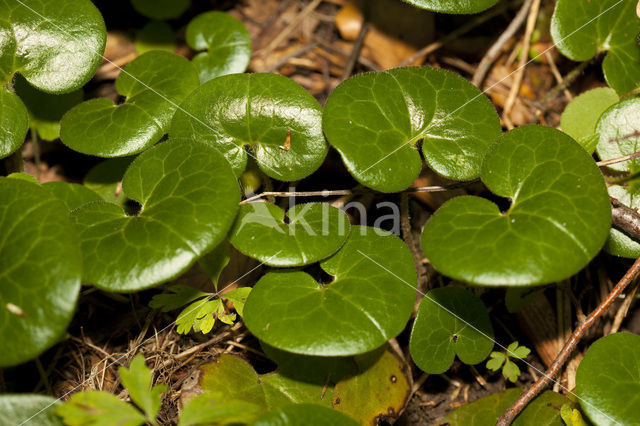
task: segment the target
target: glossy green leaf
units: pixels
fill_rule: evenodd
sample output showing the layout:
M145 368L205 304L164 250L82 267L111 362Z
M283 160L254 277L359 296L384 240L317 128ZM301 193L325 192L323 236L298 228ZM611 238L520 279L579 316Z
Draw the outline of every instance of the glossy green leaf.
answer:
M295 405L289 405L280 409L271 412L263 416L251 425L254 426L307 426L311 425L318 426L356 426L359 424L343 414L328 408L311 404L297 404Z
M485 199L473 196L458 197L447 202L433 215L425 227L422 238L422 248L434 267L442 273L456 279L479 285L527 286L560 281L578 272L600 251L607 237L611 223L610 205L603 177L589 154L568 136L554 129L540 126L524 126L505 134L490 149L483 163L482 180L495 195L511 198L511 205L507 212L501 212L497 205Z
M347 239L350 231L348 216L341 210L324 203L309 203L296 205L287 211L287 220L285 224L285 214L281 208L274 204L258 202L242 205L235 223L230 233L230 240L236 249L246 255L259 260L267 265L283 267L307 265L321 260L337 252Z
M10 81L14 72L19 71L32 85L41 90L52 93L65 93L81 87L92 77L101 61L106 41L106 31L104 22L98 9L88 0L76 0L61 3L57 0L1 0L0 5L0 86Z
M147 366L143 355L139 354L131 362L129 368L119 367L118 371L120 375L123 386L129 391L129 395L131 399L145 414L149 422L154 423L161 406L161 395L167 391L167 385L164 384L152 386L152 379L151 372Z
M598 156L603 160L615 158L634 153L640 150L640 122L638 119L640 112L640 97L632 97L615 104L605 111L601 116L597 125L597 131L600 135L597 147ZM609 165L609 168L619 171L628 171L635 172L640 171L640 159L636 158L631 160Z
M244 72L250 63L252 46L249 33L241 21L226 13L211 11L196 16L188 25L186 31L186 41L191 48L199 52L192 60L198 70L201 83L204 83L214 78L224 75Z
M417 7L430 10L441 13L460 14L474 14L480 12L489 8L496 4L498 0L402 0Z
M60 406L56 407L56 413L62 418L65 425L70 426L112 426L116 424L119 426L138 426L146 423L145 417L137 410L132 406L121 400L116 396L108 392L91 390L73 394L70 399Z
M595 149L599 137L596 133L596 126L600 117L604 111L619 100L617 93L612 88L597 88L581 94L570 102L565 109L561 117L561 126L563 131L573 138L584 147L587 152L592 153Z
M628 333L617 333L602 338L591 345L580 364L576 377L576 392L583 410L589 418L596 426L607 425L625 425L636 424L640 418L640 350L640 336Z
M614 227L612 227L609 236L605 245L604 250L613 255L629 258L636 258L640 257L640 242L636 239L630 236ZM633 190L617 185L610 185L608 188L609 195L617 199L624 204L634 209L640 208L640 194Z
M401 332L409 319L415 299L416 273L412 258L408 248L398 237L379 229L354 226L346 243L338 253L320 264L325 271L335 277L334 282L319 285L314 278L304 272L293 271L271 272L261 278L249 296L244 311L244 321L253 334L270 345L291 352L310 355L329 356L344 356L365 353L378 347Z
M24 140L28 130L28 114L27 110L22 102L15 93L10 92L0 87L0 159L8 156L20 148Z
M551 35L556 46L562 54L575 61L587 61L600 52L609 51L602 65L606 82L620 94L633 90L640 85L640 48L636 41L640 25L636 13L637 0L558 0L551 22Z
M354 357L358 369L357 373L337 383L334 390L332 400L335 409L358 421L362 425L370 425L377 424L378 419L395 418L405 406L411 391L411 386L407 377L405 364L395 354L388 350L383 349Z
M83 185L65 182L46 182L42 186L57 198L63 202L69 211L74 210L84 205L92 202L101 201L102 199L99 195Z
M181 411L179 419L178 426L225 425L249 424L259 417L264 411L263 407L240 400L227 400L220 392L205 392L188 402Z
M191 5L191 0L131 0L132 5L137 12L149 18L161 21L180 17Z
M72 215L79 230L84 261L83 281L109 291L134 291L150 287L173 278L188 269L197 259L220 243L233 223L240 197L238 185L230 166L217 151L201 143L167 141L143 153L131 164L123 179L122 190L128 197L141 203L140 213L129 217L120 206L104 202L92 203L74 211Z
M22 172L17 172L11 174L7 176L7 178L12 179L17 179L26 181L38 185L40 184L38 180L33 176L29 174Z
M301 179L311 174L322 164L328 149L322 130L322 109L316 100L300 86L292 80L280 75L270 74L234 74L220 77L205 83L189 95L175 115L171 124L170 137L201 141L213 146L224 155L231 164L237 176L245 169L248 155L244 146L250 147L260 168L269 176L278 180L289 181Z
M51 141L58 139L60 134L60 120L65 113L83 100L83 93L82 89L75 90L71 92L63 94L50 94L39 90L29 84L22 76L18 75L13 81L13 86L16 93L27 107L29 118L29 126L36 130L40 138L44 140Z
M59 405L59 401L51 397L34 394L4 394L0 396L0 424L4 425L25 424L31 424L41 426L63 426L62 422L55 414L55 407Z
M511 404L515 402L523 389L513 388L502 392L496 393L461 407L450 413L437 422L440 424L447 423L451 426L479 426L494 425L498 419ZM576 405L563 395L550 391L546 391L537 397L517 416L512 424L514 426L565 426L560 415L561 408L565 403L571 407Z
M415 363L424 371L430 373L442 373L448 370L454 360L456 354L465 364L476 364L482 362L490 353L494 345L493 336L493 330L487 309L479 298L465 289L457 287L435 288L428 292L421 302L415 322L411 333L410 346L411 355Z
M64 204L46 190L36 184L19 179L0 178L0 267L0 340L9 350L0 350L0 367L19 364L36 357L61 339L74 311L80 288L82 261L75 230L68 216L68 211Z
M61 139L68 146L76 151L87 154L105 157L118 157L133 154L144 150L157 142L167 132L169 123L176 109L189 93L200 84L195 69L187 59L171 53L162 51L150 51L138 57L124 68L116 80L116 91L127 98L123 104L115 105L108 98L98 98L89 100L78 105L64 115L61 122Z
M430 67L411 67L357 75L345 81L334 90L327 101L324 113L324 130L328 140L339 152L350 173L362 184L383 192L401 191L410 186L418 176L422 168L422 160L416 146L422 140L422 151L428 165L435 171L448 178L459 180L470 180L479 177L482 160L489 147L500 134L501 130L498 116L491 102L471 83L452 72Z
M176 43L174 31L170 25L164 22L155 21L151 21L136 32L135 46L138 53L143 54L152 50L162 50L170 52L174 52L176 48Z
M122 181L126 170L135 157L123 157L104 160L89 171L85 177L83 183L86 187L99 194L105 201L119 205L123 205L127 201L127 197L122 191Z

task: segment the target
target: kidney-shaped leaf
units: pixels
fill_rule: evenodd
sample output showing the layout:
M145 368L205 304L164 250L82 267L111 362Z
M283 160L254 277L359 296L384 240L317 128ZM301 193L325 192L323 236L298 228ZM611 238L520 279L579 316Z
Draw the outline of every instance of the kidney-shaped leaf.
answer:
M55 408L59 405L59 401L51 397L34 394L5 394L0 396L0 424L4 425L25 424L31 424L41 426L63 426L62 421L55 415Z
M312 277L304 272L290 271L269 273L260 279L249 296L244 309L244 319L251 332L265 342L280 349L296 353L324 356L343 356L363 353L375 349L402 331L410 316L415 298L416 272L409 250L401 240L393 235L379 229L356 226L352 228L348 240L339 252L320 264L324 270L335 277L334 281L326 285L320 284Z
M190 6L191 2L190 0L131 0L132 5L137 12L151 19L158 20L166 20L180 17Z
M198 70L201 84L214 78L224 75L244 72L250 63L252 45L249 33L241 21L226 13L211 11L196 16L188 25L186 31L186 41L191 48L200 52L192 60Z
M601 338L590 346L578 369L576 377L576 391L583 410L595 425L625 425L636 424L640 418L640 352L640 336L628 333L618 333Z
M489 8L496 4L498 0L402 0L408 3L418 7L442 13L459 14L472 14L480 12Z
M105 157L116 157L128 155L142 151L158 141L166 133L170 121L176 109L189 93L199 85L199 80L193 65L186 59L172 53L163 51L150 51L137 58L125 67L116 80L116 91L127 98L124 103L117 105L105 98L96 98L79 104L64 115L61 122L61 139L67 146L81 153Z
M433 374L438 374L447 371L452 364L456 354L465 364L476 364L482 362L490 353L494 345L493 336L493 330L487 309L479 298L465 289L457 287L436 288L428 292L421 302L415 322L411 333L410 346L411 355L416 364L424 371Z
M10 92L0 87L0 158L7 157L18 149L22 144L28 130L28 115L27 110L22 102L15 93Z
M604 112L600 117L596 129L599 134L599 140L597 144L597 153L602 160L606 160L616 158L634 153L640 150L640 122L638 119L640 112L640 98L632 97L621 101L613 105ZM640 159L636 158L630 160L614 164L607 166L615 170L636 172L640 170Z
M104 22L98 9L88 0L78 0L63 2L56 0L1 0L0 5L0 86L9 81L15 71L19 71L32 85L41 90L52 93L64 93L81 87L91 78L101 61L106 41L106 31Z
M551 22L551 35L558 49L566 56L575 61L587 61L600 52L609 51L602 65L605 77L609 85L619 93L625 93L634 89L640 84L638 77L640 73L640 48L636 41L640 25L636 13L637 0L602 0L594 1L580 0L577 4L575 0L558 0Z
M340 153L351 174L361 183L374 189L386 192L400 191L409 187L418 176L422 167L421 155L416 148L422 140L422 150L429 167L446 177L458 180L471 180L479 176L482 159L488 148L501 133L498 115L489 100L474 86L463 78L445 70L427 67L410 67L358 75L347 80L335 89L327 101L323 119L324 130L328 140Z
M286 406L278 410L273 411L266 414L253 423L252 426L306 426L310 425L319 426L358 426L357 422L343 414L332 409L312 404L296 404Z
M212 249L224 238L235 217L240 196L237 182L227 162L216 150L201 143L167 141L140 155L125 173L122 188L125 195L141 204L140 213L129 217L120 206L106 202L90 203L71 213L79 229L84 260L83 281L109 291L135 291L169 280L184 271L200 257Z
M285 214L281 208L273 204L260 202L242 205L238 216L230 234L230 240L234 247L244 254L259 260L267 265L284 267L305 265L319 261L335 253L343 244L349 235L350 227L347 215L341 210L324 203L311 203L296 205L287 211L288 223L284 224Z
M15 365L35 357L58 341L64 332L73 314L80 287L82 260L74 228L68 216L68 211L62 202L38 185L21 179L0 178L0 267L0 325L0 340L8 350L0 350L0 366Z
M458 197L447 202L434 214L425 227L422 238L422 247L434 267L444 274L463 281L480 285L526 286L559 281L573 275L586 265L601 249L607 237L611 223L610 205L603 177L591 157L580 145L560 131L542 126L526 126L514 130L501 137L488 152L482 167L482 180L495 195L511 198L511 206L507 212L501 212L497 205L485 199L473 196Z
M590 154L594 151L599 138L596 132L596 126L602 113L612 105L618 102L619 97L613 89L606 87L590 90L581 94L570 102L565 109L561 117L561 126L563 131L573 138L585 148Z
M231 164L238 177L245 168L247 160L246 144L251 147L260 168L268 175L279 180L290 181L304 178L316 170L325 158L328 148L322 132L322 109L316 100L298 84L284 76L272 74L234 74L220 77L205 83L188 96L176 113L171 124L170 134L172 138L190 139L206 142L222 152Z

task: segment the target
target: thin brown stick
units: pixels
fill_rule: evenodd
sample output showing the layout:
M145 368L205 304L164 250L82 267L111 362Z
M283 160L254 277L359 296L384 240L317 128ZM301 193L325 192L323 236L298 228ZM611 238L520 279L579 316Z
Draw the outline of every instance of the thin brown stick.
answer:
M538 379L535 383L520 396L512 406L507 409L499 419L496 426L506 426L510 425L519 413L526 407L528 403L540 393L552 381L571 354L585 333L608 308L629 284L634 281L640 272L640 258L638 258L614 288L593 312L582 322L578 325L552 364L547 370L543 376Z
M640 152L637 152L623 156L607 160L600 161L596 163L599 167L601 167L626 161L640 157Z
M261 72L270 73L274 71L277 70L288 63L292 59L303 55L316 48L320 44L317 42L312 42L281 58L273 64L264 69L265 70Z
M370 26L369 22L367 20L367 14L365 10L364 19L360 31L354 45L351 53L345 66L342 78L344 80L350 77L354 69L364 45L364 41L367 34L369 30Z
M319 6L322 0L314 0L304 8L291 22L283 31L278 34L260 54L265 58L286 39L294 29L296 29L301 22L312 12Z
M504 46L515 34L520 28L524 22L527 16L533 0L525 0L521 8L505 31L500 36L489 49L484 56L478 66L472 78L472 83L476 86L480 88L489 70L501 52Z
M624 319L628 313L630 307L634 300L638 290L639 286L638 280L635 280L632 288L623 302L616 313L611 329L608 334L613 334L618 332L622 323Z

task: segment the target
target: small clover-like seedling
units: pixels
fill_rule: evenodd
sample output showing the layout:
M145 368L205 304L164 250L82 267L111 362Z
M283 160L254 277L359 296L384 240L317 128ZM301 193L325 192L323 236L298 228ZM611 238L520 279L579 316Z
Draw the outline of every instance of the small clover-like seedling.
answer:
M103 391L85 391L73 394L69 400L63 404L56 407L56 412L63 420L66 425L75 426L87 425L106 426L115 424L133 426L148 424L155 426L159 425L156 418L160 409L162 396L167 390L167 386L163 384L152 386L152 375L142 355L138 355L131 362L129 370L120 366L118 370L123 384L131 399L140 410L136 409L133 405L126 403L113 394Z
M273 204L260 202L242 205L238 216L230 234L230 240L234 247L244 254L259 260L267 265L280 267L301 266L317 262L328 257L338 251L349 235L350 227L347 215L341 210L324 203L310 203L293 206L287 213L288 223L284 223L285 215L281 208Z
M480 12L489 8L496 4L498 0L402 0L417 7L418 7L441 13L460 14L474 14Z
M509 358L520 359L524 359L531 352L530 349L524 346L519 346L517 341L510 344L507 349L506 353L494 351L490 355L491 359L487 361L486 366L488 370L497 371L502 368L502 372L503 376L513 383L517 381L521 374L519 367Z
M32 86L20 75L16 75L13 81L13 87L16 93L24 103L27 108L29 117L29 125L31 129L36 130L40 138L44 140L51 141L58 139L60 134L60 121L63 115L73 107L82 101L83 97L83 93L82 89L75 90L71 92L63 94L50 94L39 90Z
M574 61L586 61L601 52L609 51L602 65L607 83L621 95L638 87L640 71L640 47L637 43L636 39L640 25L636 13L637 0L602 0L594 1L580 0L578 4L573 0L557 0L551 23L551 34L555 44L560 52Z
M416 271L408 247L397 237L380 229L352 226L347 243L334 255L320 264L323 270L335 277L333 283L321 284L305 272L293 271L271 272L262 277L255 286L247 301L244 312L245 323L252 333L265 342L280 349L295 353L324 356L344 356L358 354L373 350L402 331L410 316L415 298Z
M571 407L568 403L561 406L561 417L566 426L589 426L584 420L579 410Z
M421 302L415 322L411 333L410 346L411 355L414 361L423 371L434 374L446 372L452 364L456 355L466 364L476 364L482 362L489 354L494 345L493 338L493 330L486 307L478 297L463 288L455 287L448 287L434 289L428 292Z
M171 26L165 22L155 21L151 21L136 32L135 46L138 53L143 54L152 50L161 50L170 52L174 52L176 48L176 42L174 32Z
M576 392L582 408L593 424L597 426L619 424L623 425L634 424L640 419L640 367L638 354L640 353L640 336L628 333L617 333L602 338L595 342L589 348L577 371L576 380Z
M461 196L448 201L433 215L425 227L422 238L422 247L436 270L453 278L477 285L529 286L559 281L577 273L600 251L607 237L611 224L611 213L609 199L603 177L590 155L570 137L555 129L539 126L524 126L503 135L491 148L484 159L481 176L483 182L495 195L511 198L511 207L505 212L501 212L495 203L475 196Z
M565 109L561 117L561 126L563 131L576 140L579 144L583 146L587 152L592 153L595 149L599 139L599 135L596 131L596 126L602 113L612 105L619 101L619 97L613 88L597 88L581 94L570 102Z
M267 175L278 180L289 181L301 179L311 174L322 164L328 149L322 130L322 110L319 104L304 88L284 76L272 74L234 74L220 77L205 83L190 94L176 113L171 124L170 133L171 138L202 141L213 146L224 155L231 164L238 177L245 168L247 161L247 146L251 148L258 165Z
M345 81L332 92L325 107L323 125L328 140L340 153L350 173L362 184L383 192L401 191L410 186L418 176L422 168L422 159L417 149L420 145L427 164L435 171L450 179L471 180L479 177L482 158L501 131L498 115L489 100L471 83L452 72L428 67L410 67L357 75Z
M497 392L454 410L438 421L437 424L448 424L452 426L479 426L494 425L502 414L516 401L522 392L521 388L512 388L502 392ZM511 425L515 426L548 425L562 425L560 409L565 404L572 408L577 405L563 395L552 391L546 391L531 401L515 419Z
M132 5L138 13L151 19L160 21L172 19L180 17L191 5L191 0L131 0Z
M186 41L191 48L199 52L192 60L199 73L201 84L214 78L224 75L244 72L248 67L251 57L252 46L250 36L243 23L236 18L224 12L210 11L197 16L188 24L186 31Z
M57 399L47 396L35 394L4 394L0 396L0 424L4 425L25 424L30 423L35 425L48 426L63 426L62 421L56 416L55 411L56 406L60 403Z
M640 97L631 97L614 104L605 111L600 117L597 124L596 130L599 135L599 139L597 145L597 151L598 155L602 160L606 160L620 157L626 155L632 154L640 150L640 122L638 119L640 112ZM617 171L635 173L640 172L640 159L635 158L627 161L609 165L608 167Z
M36 184L22 179L0 178L0 230L0 303L0 340L7 349L0 351L0 367L15 365L34 358L59 341L72 317L80 288L82 261L75 230L68 216L68 211L64 204L45 189Z
M279 426L283 425L292 426L305 426L309 425L322 426L357 426L359 423L345 415L332 409L313 404L292 404L266 414L253 423L252 426Z
M224 157L213 148L197 142L167 141L141 154L131 165L123 177L122 190L127 197L140 203L140 213L128 216L120 206L106 202L93 202L73 211L72 216L78 228L84 260L84 282L109 291L134 291L150 287L173 278L186 270L199 258L220 243L233 223L240 197L238 185L232 170Z
M198 76L193 66L187 59L171 53L162 51L150 51L140 56L125 67L116 80L116 91L127 98L124 103L117 105L105 98L92 99L79 104L64 115L61 122L61 139L68 146L76 151L87 154L105 157L119 157L141 152L160 140L167 130L170 121L179 103L183 101L188 94L199 85Z

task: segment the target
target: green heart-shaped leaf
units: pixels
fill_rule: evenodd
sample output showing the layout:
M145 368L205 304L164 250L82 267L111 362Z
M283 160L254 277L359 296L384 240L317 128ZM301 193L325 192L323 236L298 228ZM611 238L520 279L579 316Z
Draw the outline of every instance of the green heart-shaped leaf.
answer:
M244 310L244 320L252 333L265 342L280 349L295 353L324 356L342 356L359 354L375 349L402 331L410 316L415 298L416 273L411 254L405 244L395 236L379 229L353 226L347 242L338 253L321 263L321 267L336 278L331 284L319 285L314 278L303 272L292 271L272 272L262 277L248 297Z
M640 48L636 41L640 27L636 12L637 0L600 0L596 1L580 0L557 0L551 23L551 34L555 44L562 54L575 61L587 61L600 52L609 51L602 65L606 81L614 89L621 94L637 88L640 82L637 77L640 73Z
M230 240L234 247L244 254L259 260L267 265L284 267L305 265L319 261L335 253L343 244L349 235L350 227L347 215L341 210L324 203L311 203L296 205L287 212L288 224L284 223L285 215L281 208L273 204L260 202L242 205L238 216L230 234Z
M415 6L441 13L460 14L472 14L480 12L489 8L496 4L498 0L402 0Z
M269 176L279 180L290 181L301 179L313 173L322 163L328 150L322 131L322 109L316 100L298 84L284 76L272 74L234 74L220 77L205 83L188 96L175 115L170 130L171 137L206 142L222 152L231 164L238 177L245 168L247 161L246 145L250 146L260 168Z
M64 115L61 122L61 139L67 146L81 153L105 157L116 157L130 155L144 150L160 140L167 130L170 121L178 105L199 83L197 74L191 63L184 58L168 52L160 51L150 51L140 56L125 67L116 80L116 91L128 99L121 105L114 105L109 99L103 98L92 99L76 106Z
M249 33L242 22L227 13L213 11L197 15L188 25L186 31L186 41L191 48L200 52L192 60L199 72L201 84L214 78L224 75L244 72L250 63L252 46Z
M162 50L170 52L174 52L176 48L176 43L174 31L170 25L164 22L156 21L150 21L136 33L135 48L140 55L152 50Z
M457 287L436 288L428 292L421 302L415 322L411 333L410 346L411 355L416 364L424 371L433 374L445 373L453 363L456 354L465 364L476 364L482 362L490 353L494 345L493 336L493 330L487 309L479 298L465 289Z
M91 169L84 178L83 185L100 195L105 201L119 205L123 205L127 200L126 195L122 193L121 188L122 181L126 170L135 157L122 157L120 158L106 159Z
M450 413L436 423L439 424L447 423L451 426L479 426L494 425L498 419L518 398L523 390L519 388L512 388L502 392L498 392L461 407ZM525 408L515 419L511 425L516 426L565 426L560 414L560 408L565 404L572 407L577 405L563 395L550 391L546 391L530 402Z
M584 267L601 249L607 237L611 223L610 205L603 177L589 154L567 135L554 129L540 126L524 126L503 135L491 148L484 159L481 176L484 183L495 195L511 198L511 207L504 214L493 202L474 196L457 197L447 202L434 214L425 227L422 239L422 248L434 267L444 274L459 280L480 285L526 286L560 281L574 274Z
M4 89L0 88L0 158L7 157L18 149L22 144L28 130L28 112L24 105L17 95Z
M41 139L51 141L58 139L60 132L60 120L65 113L83 100L83 90L79 89L68 93L55 95L43 92L30 85L22 76L18 75L13 79L13 86L16 93L24 103L27 108L29 116L29 124L31 128L36 130Z
M97 201L101 201L103 199L98 194L83 185L65 182L50 182L42 184L42 186L63 202L69 211L74 210L86 204Z
M0 277L0 325L0 340L9 350L0 351L0 366L15 365L36 357L54 344L61 338L73 314L80 287L82 260L74 228L68 216L68 211L63 203L39 185L19 179L0 178Z
M617 333L602 338L591 345L580 364L576 377L576 392L583 410L595 425L625 425L636 424L640 418L640 350L640 336L628 333Z
M84 281L110 291L135 291L155 285L173 278L186 270L200 257L212 249L224 238L235 217L240 196L237 182L226 160L215 150L201 143L168 141L158 145L137 157L124 175L122 187L124 194L141 204L140 214L130 217L117 205L105 202L87 204L71 213L79 229L84 260Z
M598 156L603 160L615 158L634 153L640 150L640 123L638 119L640 112L640 97L633 97L621 101L608 108L601 116L598 122L596 130L600 135L597 147ZM610 165L607 167L620 171L630 171L635 172L640 171L640 159L638 158Z
M88 0L77 0L70 2L61 2L57 0L22 1L12 0L1 0L0 5L0 86L10 81L14 72L19 71L32 85L41 90L52 93L64 93L81 87L92 77L101 61L106 41L106 31L104 22L98 9Z
M612 226L610 231L610 235L603 249L611 254L634 259L640 256L640 242ZM609 195L617 199L624 204L634 209L640 208L640 198L638 192L618 185L610 185L608 188Z
M357 422L341 413L332 409L312 404L297 404L284 407L266 414L253 423L252 426L307 426L311 425L318 426L358 426Z
M592 153L595 149L599 137L596 133L596 126L600 117L604 111L612 105L618 102L619 97L613 89L609 88L597 88L581 94L570 102L565 109L561 117L561 126L563 131L573 138L584 147L587 152Z
M472 180L479 176L482 159L491 143L500 135L501 129L498 116L492 104L476 87L462 77L445 70L427 67L410 67L357 75L345 81L334 90L327 101L323 118L324 130L328 140L340 153L351 174L362 184L383 192L401 191L410 186L418 176L422 168L421 157L415 146L421 139L423 153L427 163L432 169L448 178L459 180Z
M55 407L59 405L59 401L51 397L34 394L6 394L0 396L0 424L4 425L27 424L27 423L40 426L63 426L62 421L55 415Z
M151 19L161 21L180 17L191 5L191 0L131 0L132 5L137 12Z

